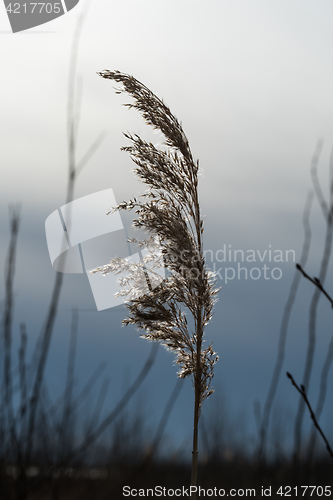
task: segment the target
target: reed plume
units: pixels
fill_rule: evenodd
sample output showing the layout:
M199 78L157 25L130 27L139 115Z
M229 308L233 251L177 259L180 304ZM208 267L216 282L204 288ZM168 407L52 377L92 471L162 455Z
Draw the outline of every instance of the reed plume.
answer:
M121 84L116 93L128 93L133 99L133 103L124 105L140 112L146 123L162 133L165 139L161 149L137 135L124 134L131 144L121 149L129 153L136 166L134 172L149 189L138 198L123 202L109 210L108 214L118 210L135 210L136 217L133 221L134 227L142 229L149 234L149 238L138 243L150 249L140 263L134 263L117 257L108 264L91 271L105 273L127 273L120 281L124 289L118 294L127 296L128 317L123 320L124 325L132 324L144 331L142 338L157 341L176 354L176 362L180 367L178 377L192 377L195 395L191 486L197 486L198 425L202 402L214 391L210 388L214 365L218 358L211 345L204 346L204 330L212 316L212 310L218 290L213 274L206 267L203 252L203 222L201 218L198 196L198 177L199 161L194 161L188 140L180 123L163 101L140 82L133 77L118 71L105 70L97 74ZM168 270L163 280L157 271L162 266ZM187 318L190 314L191 318L190 325Z

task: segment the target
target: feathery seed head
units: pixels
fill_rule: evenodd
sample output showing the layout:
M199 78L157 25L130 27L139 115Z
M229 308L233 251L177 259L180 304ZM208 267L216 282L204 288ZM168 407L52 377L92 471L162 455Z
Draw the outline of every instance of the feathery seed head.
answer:
M192 376L194 381L200 379L200 405L213 392L210 388L214 364L219 360L211 345L203 349L204 328L211 319L217 292L214 276L205 266L202 239L203 229L198 198L198 176L199 162L194 161L187 138L181 124L162 100L132 76L116 71L105 70L97 74L103 78L112 80L122 85L115 93L126 93L133 98L133 103L124 105L138 110L149 126L163 134L166 151L136 135L124 134L131 144L121 149L128 152L135 165L134 172L142 182L148 186L148 190L140 198L122 202L116 207L110 209L108 213L118 210L135 210L137 215L133 222L134 226L146 230L150 236L151 245L145 258L140 263L131 263L124 259L115 258L108 264L91 271L105 274L112 272L117 274L126 272L126 277L120 279L124 289L119 294L128 297L127 307L130 315L122 321L125 325L132 324L144 331L142 337L160 342L176 354L176 363L180 366L179 377ZM190 312L194 320L195 332L189 333L186 311ZM168 276L162 279L156 271L163 265L168 271ZM149 247L147 239L141 244Z

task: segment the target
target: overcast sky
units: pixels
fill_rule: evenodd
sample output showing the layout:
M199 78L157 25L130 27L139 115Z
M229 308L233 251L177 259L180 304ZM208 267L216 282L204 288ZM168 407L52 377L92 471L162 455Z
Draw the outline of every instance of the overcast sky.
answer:
M325 195L328 191L329 157L333 141L333 33L332 28L333 6L331 1L288 0L268 1L129 0L122 2L96 0L91 3L83 28L78 57L78 73L82 86L78 155L79 159L99 134L105 130L106 138L77 181L74 199L112 187L117 201L131 198L140 192L129 157L118 149L126 143L122 131L149 135L141 117L121 106L127 99L114 93L112 82L99 78L96 71L117 69L135 76L163 99L182 123L193 151L202 168L199 186L201 209L205 219L205 247L214 253L225 248L259 251L293 250L299 260L303 240L302 214L307 194L311 187L310 164L317 141L322 138L324 144L319 166L319 175ZM12 35L4 7L0 6L1 112L0 256L3 263L8 242L8 204L18 202L22 204L22 222L19 243L16 284L16 336L20 320L27 322L31 347L42 324L54 277L47 249L44 225L48 215L64 204L67 169L66 129L66 110L70 49L75 25L82 2L70 12L50 23ZM220 271L217 284L223 287L207 336L221 355L213 385L218 389L212 399L226 392L231 411L244 413L250 428L254 429L253 401L264 403L275 359L281 315L294 272L295 262L280 262L281 279L235 279L225 284L223 264L216 260L210 264ZM125 313L123 308L97 313L86 276L68 274L64 284L58 319L54 334L48 374L57 390L61 390L66 361L71 306L81 309L77 376L81 384L103 358L107 360L113 402L120 396L121 388L134 378L149 351L149 345L132 330L121 329L120 322ZM293 372L300 382L305 357L308 307L313 289L303 281L290 327L285 368ZM176 380L172 356L160 349L154 371L144 390L152 415L159 416ZM318 391L317 380L331 333L329 306L322 298L312 393L314 399ZM190 384L185 384L183 396L170 420L169 433L175 426L184 438L191 433L192 393ZM316 200L312 212L313 242L308 267L310 275L317 275L324 238L324 221ZM292 413L296 411L297 399L293 389L283 376L277 402ZM246 263L249 270L264 264ZM333 286L332 276L328 277L327 286ZM328 421L333 409L325 414Z

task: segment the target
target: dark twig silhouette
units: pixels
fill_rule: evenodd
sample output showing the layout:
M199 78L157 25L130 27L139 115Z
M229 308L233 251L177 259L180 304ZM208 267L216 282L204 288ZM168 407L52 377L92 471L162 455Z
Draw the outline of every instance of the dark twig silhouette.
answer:
M259 463L264 461L266 448L267 436L269 429L271 411L280 378L285 355L286 343L289 323L292 311L300 281L300 276L298 272L295 272L283 313L280 329L278 351L275 365L266 401L264 407L260 428L258 452ZM311 229L309 219L313 198L313 193L310 192L307 197L303 215L304 239L300 261L303 266L307 262L311 240ZM317 161L318 156L316 150L312 162Z
M333 336L332 336L327 352L324 364L322 369L320 383L320 389L317 403L315 411L316 416L318 421L319 421L324 405L326 397L327 391L327 381L329 372L333 359ZM308 462L310 463L314 454L317 434L314 428L310 437L308 448Z
M62 457L66 455L73 444L70 441L73 434L71 427L74 423L71 421L72 411L72 404L74 383L75 363L78 329L78 322L79 318L77 309L73 309L72 314L72 319L69 354L68 358L67 377L63 405L63 413L60 428L61 430L59 438L59 458L61 462Z
M65 458L67 459L78 456L84 452L89 446L91 446L110 425L126 406L130 400L137 391L146 377L155 361L156 356L157 354L158 344L152 344L150 353L144 365L139 374L133 383L128 389L116 406L89 435L86 436L82 445L72 450Z
M322 210L325 220L328 214L329 209L322 190L318 177L317 173L317 169L320 156L323 146L323 141L319 140L316 146L316 149L313 158L311 168L311 178L315 194L318 201Z
M157 429L152 443L152 454L156 454L158 447L160 444L168 421L172 410L183 387L182 381L178 379L170 396L167 402Z
M6 416L9 430L11 447L15 454L15 459L21 462L21 451L18 440L15 423L13 400L12 362L11 350L12 348L12 329L14 302L13 284L14 280L17 242L20 220L20 211L18 207L10 207L10 241L7 258L5 274L5 284L6 290L2 330L3 328L4 350L4 384Z
M77 98L76 94L77 82L77 64L79 44L86 13L85 11L80 15L76 25L72 44L68 85L67 121L68 155L68 175L66 201L66 205L73 200L76 179L99 146L106 135L101 133L96 140L88 150L81 160L77 162L76 157L76 149L79 121L79 114L77 111ZM56 275L51 299L45 322L35 351L36 355L34 358L37 366L34 378L32 393L30 400L30 407L27 430L27 440L25 452L25 463L29 465L33 449L33 440L37 410L41 388L43 383L45 366L50 346L53 330L58 308L59 299L63 281L63 273L57 271ZM70 211L67 218L69 226L70 224Z
M315 412L318 420L322 412L326 397L327 389L327 381L329 372L333 358L333 337L332 337L328 348L324 364L322 369L320 383L320 389ZM325 296L331 304L333 309L333 299L325 289L319 279L315 277L311 278L305 271L299 263L296 266L303 276L316 286ZM329 220L329 209L325 200L316 175L316 171L314 171L314 183L317 189L317 196L321 206L325 219ZM314 454L317 434L313 428L310 437L307 456L308 456L308 464L310 465ZM333 149L332 147L330 159L330 201L331 213L333 206Z
M44 374L58 307L63 280L63 273L57 272L55 278L50 302L44 323L35 348L29 368L26 363L26 348L27 338L25 325L21 323L21 343L18 359L18 382L14 384L13 379L12 358L12 322L14 301L13 290L13 282L15 270L16 243L19 225L18 213L14 210L11 222L11 238L7 262L6 275L6 290L3 319L2 337L4 348L4 364L2 382L5 397L1 401L0 415L1 421L1 431L4 435L2 453L17 464L19 470L15 485L18 499L24 500L28 493L27 487L28 481L26 472L35 454L35 445L46 428L46 420L49 411L42 403L45 380ZM76 26L71 54L71 60L68 89L68 176L66 204L73 200L75 183L78 175L90 159L103 140L104 134L100 135L80 161L76 163L76 147L78 128L78 114L75 109L77 105L76 87L77 83L76 70L78 48L85 14L82 13ZM14 412L15 391L19 392L20 400L17 410L17 416ZM71 405L64 406L64 417L67 421L71 409ZM66 398L72 389L70 380L67 385ZM40 426L41 432L37 435L36 426ZM43 445L46 454L46 441Z
M20 441L23 440L26 417L27 393L26 367L26 360L25 362L27 343L27 335L25 322L20 324L21 336L21 341L19 351L19 368L20 390L20 412L19 419L21 428L20 431Z
M45 367L58 308L59 299L63 281L63 273L57 271L56 275L51 299L47 315L41 335L40 349L30 402L30 408L28 420L27 440L25 454L25 462L27 466L30 462L33 448L33 441L37 409L39 400L39 396L43 381ZM71 202L73 198L76 176L77 176L75 155L76 147L76 132L77 126L75 112L75 95L77 54L84 18L82 14L76 27L73 39L69 79L68 102L68 181L67 188L66 203Z
M333 452L327 439L324 433L319 425L315 415L313 411L309 401L307 397L306 390L304 385L298 386L293 377L289 372L287 372L287 376L291 381L293 386L295 387L302 397L309 410L311 418L312 419L315 426L319 432L323 439L326 445L327 450L332 459L333 457Z
M296 267L302 274L302 275L315 285L320 291L324 294L331 304L331 305L333 309L333 300L331 296L327 293L320 280L317 278L316 277L312 278L307 274L299 263L298 264L297 262Z
M324 248L319 273L319 278L315 280L317 284L311 302L309 312L308 341L306 357L303 376L303 385L308 388L310 383L311 376L316 343L316 334L317 310L321 294L323 293L323 287L328 269L332 246L333 224L333 197L332 193L333 187L333 183L330 187L330 202L329 207L324 198L320 186L317 173L317 162L313 162L311 170L311 176L316 195L322 209L326 222L326 230ZM294 427L294 459L296 464L299 457L302 433L302 425L305 408L304 400L301 397L299 404Z

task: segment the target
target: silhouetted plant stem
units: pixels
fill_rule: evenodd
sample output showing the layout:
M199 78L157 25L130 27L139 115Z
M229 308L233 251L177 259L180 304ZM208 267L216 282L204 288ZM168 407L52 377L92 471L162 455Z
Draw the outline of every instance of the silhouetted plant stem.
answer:
M78 323L79 317L77 309L72 309L72 318L69 353L68 360L66 386L64 395L63 412L59 444L59 454L60 462L63 455L64 457L71 447L70 438L72 434L70 427L72 425L71 421L72 405L72 399L74 383L75 361L78 331Z
M158 344L152 344L151 351L141 371L135 380L115 407L90 434L86 436L83 443L77 448L71 451L65 458L66 459L79 456L100 437L100 436L111 424L126 406L130 400L139 388L149 372L155 361L158 349Z
M333 336L332 336L327 352L324 364L322 369L320 383L320 390L316 407L315 412L318 422L319 420L324 406L325 398L326 400L327 384L328 374L332 363L333 357ZM314 454L316 442L317 434L315 429L313 428L310 438L308 448L308 455L307 453L309 463L310 463Z
M200 414L200 404L201 382L201 374L202 370L200 361L201 355L201 350L202 338L203 332L201 328L201 308L199 308L198 313L198 317L196 318L197 334L197 362L196 371L194 375L195 387L194 415L193 432L193 440L192 463L191 486L197 486L198 453L198 430ZM191 495L194 500L196 499L196 491Z
M15 423L15 419L13 403L12 362L12 327L14 303L13 285L14 281L17 242L20 220L20 211L19 207L10 207L10 242L7 257L5 272L5 301L3 319L4 357L4 383L5 401L6 415L10 437L11 448L14 452L14 458L20 461L21 451L19 446Z
M100 135L79 162L76 161L76 147L79 121L76 106L76 93L77 77L76 72L79 44L86 13L85 12L80 15L75 27L71 51L68 85L67 124L68 154L68 171L66 201L66 210L68 210L68 204L73 200L75 184L77 177L101 143L105 135ZM63 272L56 272L55 280L50 303L43 328L39 340L35 358L37 366L30 401L30 408L27 429L27 439L25 453L25 462L27 466L30 462L33 448L33 442L37 409L44 376L45 367L51 341L53 330L58 308L60 294L63 281ZM70 211L68 211L67 218L69 229L70 225ZM63 254L64 260L67 256Z
M193 435L192 463L191 482L191 486L197 486L197 480L198 458L198 436L199 414L199 392L198 383L195 386L195 393L194 412ZM191 497L195 500L196 498L196 493L194 492Z
M21 443L24 438L25 427L27 411L27 396L28 392L27 388L26 371L26 364L25 360L27 344L27 338L26 327L25 323L20 323L21 337L21 341L19 351L19 369L20 391L20 399L21 397L19 414L20 428L20 437L19 439Z
M25 463L27 467L29 465L33 449L33 439L34 435L36 414L43 378L44 371L52 334L54 324L57 312L58 304L62 283L63 277L62 273L57 273L53 290L51 301L47 315L43 338L41 354L38 365L30 403L30 408L27 432L27 440L25 454Z
M265 460L265 456L267 439L267 435L269 431L270 418L272 407L276 393L285 356L285 350L289 323L293 306L295 302L297 292L301 278L298 272L295 272L293 280L290 289L287 301L284 308L280 329L278 351L275 365L268 393L264 407L260 429L259 438L258 454L259 464ZM311 229L309 221L310 214L313 198L313 193L309 193L307 197L304 209L303 216L304 238L300 262L305 265L308 258L311 240ZM316 149L312 162L318 161L318 153Z
M177 364L181 367L178 377L192 376L195 396L194 407L192 470L192 487L197 485L198 443L198 426L201 406L204 400L211 394L210 383L213 376L213 367L218 358L211 345L203 349L204 328L211 318L214 298L217 292L213 274L209 272L204 262L202 240L203 228L198 197L198 175L199 163L194 161L188 141L181 124L164 102L134 77L117 71L103 70L99 76L121 83L122 87L117 93L126 92L134 99L134 103L125 105L140 112L148 125L162 133L167 150L158 148L137 135L123 134L132 144L121 149L128 152L136 166L135 173L149 188L139 199L134 199L111 208L107 214L120 210L135 210L137 215L133 222L134 226L148 232L150 238L138 243L147 246L150 254L135 266L125 259L115 258L107 265L94 269L92 273L100 272L105 275L111 272L118 274L126 272L126 277L121 282L124 288L118 295L127 297L128 317L123 320L124 325L132 324L144 331L143 338L160 342L177 355ZM191 313L194 325L194 332L189 331L185 311ZM166 267L170 274L163 279L153 270ZM148 270L150 286L146 286ZM144 281L145 288L140 284Z
M170 396L167 402L165 407L154 437L152 444L152 450L151 457L157 452L159 444L160 444L169 418L172 410L183 387L182 381L178 379Z
M105 401L107 394L108 389L110 382L110 380L105 378L102 383L100 389L99 394L97 398L95 407L93 413L92 413L90 422L88 426L88 428L87 435L89 435L93 432L94 428L95 427L99 424L100 418Z
M333 309L333 300L332 298L327 292L323 286L320 280L317 278L316 277L312 278L305 272L301 265L297 263L296 266L296 267L302 274L302 275L315 285L326 297L330 302Z
M310 306L309 315L308 343L306 359L303 376L303 385L309 388L316 342L316 329L317 309L319 301L322 292L316 287ZM294 455L296 460L299 455L301 443L302 422L303 420L305 407L304 400L300 398L294 429ZM325 247L320 272L320 281L323 283L327 272L329 256L331 251L332 229L332 219L330 215L328 222L325 243Z
M73 399L72 408L76 410L78 409L87 398L95 386L97 382L101 376L107 365L104 361L102 361L92 374L79 394Z
M327 390L327 381L330 368L332 363L333 357L333 336L332 336L327 352L326 358L323 366L321 375L320 384L320 390L317 403L316 410L317 419L319 420L325 402ZM315 449L317 434L313 428L311 435L309 443L308 452L308 462L310 467ZM330 187L330 206L333 207L333 146L331 150L330 161L329 177ZM323 287L319 280L315 278L312 280L303 269L300 269L304 276L314 283L324 294L331 303L333 308L333 300ZM324 214L327 214L327 210Z
M327 450L332 459L333 457L333 450L332 450L328 441L324 433L319 425L315 415L313 411L309 401L307 397L306 390L304 385L298 386L293 377L289 372L287 372L287 376L291 381L293 386L295 387L302 397L302 399L307 406L309 410L311 418L312 419L315 426L319 432L323 439L326 445Z
M323 212L326 222L326 231L324 247L319 274L319 278L314 280L316 282L316 286L310 306L309 313L308 342L305 366L303 376L303 385L308 388L310 383L316 340L316 332L317 310L318 305L327 273L331 252L332 245L333 225L333 219L332 215L333 211L332 196L333 185L330 186L330 204L328 206L323 196L318 179L317 172L317 164L313 164L311 171L311 176L317 197ZM298 461L301 446L302 424L305 407L304 399L300 398L298 409L295 421L294 432L294 460Z
M320 183L318 177L318 171L317 171L319 159L323 146L323 141L319 140L316 147L316 151L313 160L310 173L311 173L311 178L315 194L318 201L322 210L325 220L328 214L328 205L323 194ZM330 188L331 190L331 185Z

